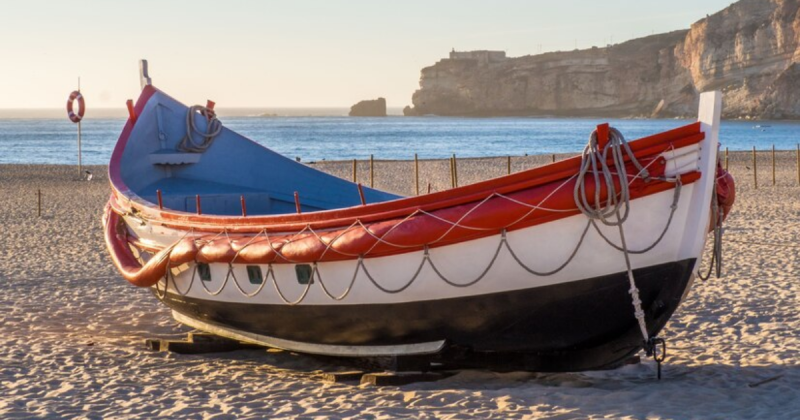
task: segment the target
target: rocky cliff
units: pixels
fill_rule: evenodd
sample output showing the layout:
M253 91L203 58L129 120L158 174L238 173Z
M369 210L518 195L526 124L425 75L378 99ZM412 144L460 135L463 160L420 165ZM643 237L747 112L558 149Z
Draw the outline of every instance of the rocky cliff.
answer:
M363 100L352 106L349 113L349 116L383 117L387 116L386 100L382 97L374 100Z
M800 0L741 0L722 11L697 22L688 30L650 36L603 48L550 53L491 61L472 59L462 54L456 54L422 70L419 89L413 95L413 107L405 110L407 116L428 114L478 116L509 115L546 115L627 117L650 116L695 116L699 92L720 89L724 94L724 118L800 119Z

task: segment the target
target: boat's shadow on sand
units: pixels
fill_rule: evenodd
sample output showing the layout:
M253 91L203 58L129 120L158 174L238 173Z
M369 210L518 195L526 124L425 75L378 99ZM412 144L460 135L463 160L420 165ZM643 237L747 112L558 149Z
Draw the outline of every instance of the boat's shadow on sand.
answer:
M495 372L490 370L470 369L451 371L451 376L435 382L418 382L398 387L377 387L361 385L357 381L346 383L326 383L321 373L353 370L353 365L334 359L284 352L274 353L252 350L192 356L179 356L219 361L223 364L237 361L244 362L298 382L301 387L333 396L339 393L377 393L403 399L405 410L427 410L451 405L507 408L511 407L520 412L550 409L565 410L578 418L595 416L615 418L645 413L656 418L774 418L775 410L787 416L779 418L798 418L800 407L794 397L800 381L800 365L737 366L715 363L702 365L666 364L663 369L663 380L656 380L656 364L650 360L612 370L574 373Z
M645 386L649 387L681 385L700 386L706 383L715 387L756 389L793 384L800 385L800 365L738 366L712 363L703 365L670 364L668 359L662 369L662 379L658 380L656 374L657 370L655 362L645 358L639 363L608 370L565 373L547 373L508 369L500 371L489 368L447 369L433 369L449 374L440 381L413 384L408 386L429 389L449 389L479 390L494 386L508 386L523 385L556 388L592 388L610 391L625 389L632 386ZM308 355L285 351L266 352L257 349L191 356L187 355L177 356L220 360L229 359L263 364L279 370L289 371L315 379L319 373L327 373L358 370L366 372L391 371L390 362L384 358L366 359L353 359Z

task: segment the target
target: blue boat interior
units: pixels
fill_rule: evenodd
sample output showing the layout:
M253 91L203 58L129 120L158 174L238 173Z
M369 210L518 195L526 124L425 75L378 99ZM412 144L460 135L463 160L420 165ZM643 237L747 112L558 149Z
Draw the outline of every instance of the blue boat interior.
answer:
M163 206L168 209L196 213L196 196L200 196L202 214L237 216L242 214L241 197L245 199L248 215L276 215L296 212L294 193L298 193L302 212L309 212L342 208L360 205L361 201L357 185L287 158L224 127L208 148L202 152L188 152L179 149L179 145L187 133L187 114L189 108L158 90L149 100L138 118L123 152L120 164L121 177L128 187L139 196L153 203L157 203L157 191L161 191ZM393 200L401 196L369 188L363 187L366 203L372 203ZM197 130L205 132L208 122L201 114L195 112L193 116ZM201 143L202 137L195 134L195 143Z

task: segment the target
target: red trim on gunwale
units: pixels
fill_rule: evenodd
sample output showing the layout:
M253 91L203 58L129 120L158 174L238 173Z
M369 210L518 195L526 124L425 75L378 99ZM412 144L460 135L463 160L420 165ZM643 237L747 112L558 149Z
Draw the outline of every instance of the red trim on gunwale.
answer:
M276 263L306 263L386 256L416 251L426 247L440 247L498 234L502 230L514 230L545 223L578 214L572 195L575 180L569 180L579 169L580 156L542 167L438 193L348 208L295 215L240 217L197 215L161 209L137 196L125 185L119 174L122 156L136 121L129 119L113 152L109 170L112 192L106 215L106 242L114 263L126 279L138 286L150 286L164 275L169 263L175 265L191 261L263 264ZM151 222L180 229L200 227L199 236L184 239L161 250L142 267L133 256L129 246L130 238L119 215L131 212L141 215ZM652 177L663 175L664 161L659 155L668 150L698 143L704 138L699 122L632 142L631 148L642 163L648 165ZM673 189L675 185L663 181L634 179L631 183L631 200ZM140 115L147 102L157 90L148 85L136 103L136 115ZM695 182L702 176L698 171L680 176L684 184ZM530 205L541 205L558 211L531 211ZM269 240L253 235L262 231L275 232ZM593 195L593 183L589 180L587 194ZM409 217L418 209L434 215L420 214ZM223 231L231 233L220 237L213 233ZM630 173L635 173L631 164L627 163ZM459 223L455 227L446 221ZM300 232L310 228L315 232ZM607 193L603 187L601 198Z
M579 156L541 167L453 189L420 196L358 206L309 213L243 217L200 215L158 208L155 204L142 199L129 190L120 176L120 167L123 153L135 123L129 120L122 132L109 165L109 178L112 186L113 198L110 203L115 211L122 214L132 211L140 213L153 222L174 228L187 230L193 228L211 232L258 232L264 229L275 231L298 231L308 226L317 229L328 229L350 225L357 220L367 223L407 216L417 210L433 211L482 200L493 193L507 194L568 178L576 173L580 164ZM631 149L639 159L654 156L672 148L678 148L701 142L705 136L699 122L630 142ZM146 86L136 103L136 116L140 115L145 106L157 89L151 86Z

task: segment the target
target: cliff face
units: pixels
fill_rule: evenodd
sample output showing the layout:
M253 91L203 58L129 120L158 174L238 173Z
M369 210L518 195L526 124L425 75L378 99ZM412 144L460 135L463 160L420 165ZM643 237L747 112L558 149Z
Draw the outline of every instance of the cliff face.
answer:
M718 89L725 94L725 118L800 118L800 0L742 0L726 9L696 23L687 31L680 31L637 39L606 48L553 53L492 61L468 59L446 59L422 70L419 90L414 93L412 114L463 115L488 116L492 115L651 116L686 116L695 115L699 92Z

